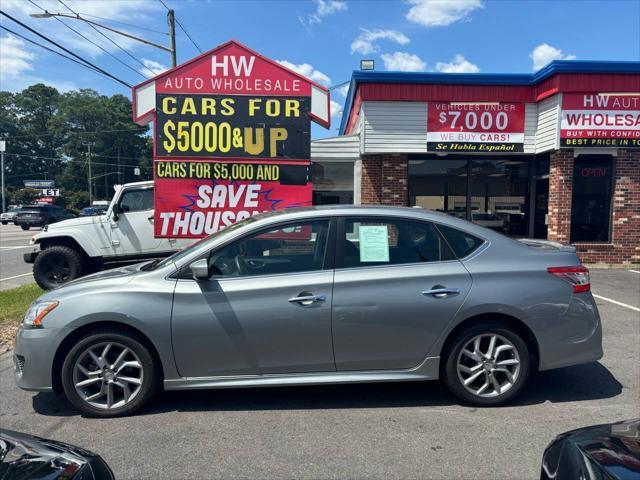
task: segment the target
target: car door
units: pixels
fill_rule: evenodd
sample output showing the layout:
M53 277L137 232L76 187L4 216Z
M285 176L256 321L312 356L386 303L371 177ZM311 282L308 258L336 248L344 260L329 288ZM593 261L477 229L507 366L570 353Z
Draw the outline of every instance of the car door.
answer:
M417 366L425 357L431 346L461 306L471 287L471 277L433 225L428 222L389 217L348 217L341 220L337 235L337 254L334 280L332 328L337 371L396 369L407 369Z
M128 189L124 191L119 201L120 213L115 217L111 217L111 247L113 255L135 255L139 253L152 253L158 251L162 240L154 237L153 226L154 203L152 187L142 187L134 189Z
M184 267L176 284L172 317L172 335L174 354L180 375L187 377L201 377L229 375L335 371L331 333L331 313L333 270L333 244L327 241L333 230L329 218L289 224L263 229L215 249L206 255L211 275L207 281L196 281L190 276L188 267Z

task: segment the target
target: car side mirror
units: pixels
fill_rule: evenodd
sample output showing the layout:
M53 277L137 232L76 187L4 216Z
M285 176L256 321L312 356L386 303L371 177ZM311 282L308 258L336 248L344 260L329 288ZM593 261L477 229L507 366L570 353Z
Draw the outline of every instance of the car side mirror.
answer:
M120 218L119 217L120 213L122 213L122 210L119 204L115 204L117 205L114 205L112 210L113 216L113 220L116 221Z
M192 273L194 280L199 281L209 280L210 276L208 261L207 259L199 259L194 262L190 265L190 269Z

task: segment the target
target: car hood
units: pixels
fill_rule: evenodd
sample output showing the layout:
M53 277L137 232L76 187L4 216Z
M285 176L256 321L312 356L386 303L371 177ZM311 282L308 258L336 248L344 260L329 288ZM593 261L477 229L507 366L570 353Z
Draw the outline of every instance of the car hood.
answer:
M40 478L53 479L68 479L74 477L81 469L90 469L94 475L80 478L113 479L113 474L104 461L97 455L89 451L61 442L46 439L4 429L0 429L0 480L23 480Z
M640 477L640 419L635 419L618 423L586 427L564 433L557 437L554 443L562 443L573 446L581 452L581 457L586 456L600 468L609 478L621 480ZM574 456L573 460L580 464L579 456ZM564 448L565 452L572 450ZM570 456L565 455L565 460Z
M85 225L95 223L105 223L107 218L105 214L100 216L90 216L73 218L49 224L47 230L48 231L75 227L76 226Z
M54 289L50 290L40 297L38 301L58 300L63 296L84 293L88 291L97 292L124 285L132 280L141 272L141 268L150 261L141 263L112 269L99 272L79 278Z

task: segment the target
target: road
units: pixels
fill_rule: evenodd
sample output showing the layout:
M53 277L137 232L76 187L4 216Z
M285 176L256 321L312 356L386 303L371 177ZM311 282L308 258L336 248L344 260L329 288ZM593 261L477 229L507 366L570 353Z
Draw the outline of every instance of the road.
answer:
M12 288L21 285L29 283L33 283L32 269L32 265L28 264L23 261L22 254L29 251L32 247L28 245L30 238L41 229L37 228L33 228L25 232L19 227L12 224L0 225L0 290Z
M101 420L81 418L62 397L20 391L14 384L10 352L0 355L0 426L61 440L88 448L102 455L115 471L117 478L426 478L531 478L538 478L542 452L552 438L563 431L591 424L606 423L640 416L640 313L632 308L639 307L640 274L624 270L592 271L594 290L599 297L598 303L603 322L605 355L601 362L537 374L515 404L500 408L472 408L460 405L438 382L275 388L162 393L138 415L128 418Z

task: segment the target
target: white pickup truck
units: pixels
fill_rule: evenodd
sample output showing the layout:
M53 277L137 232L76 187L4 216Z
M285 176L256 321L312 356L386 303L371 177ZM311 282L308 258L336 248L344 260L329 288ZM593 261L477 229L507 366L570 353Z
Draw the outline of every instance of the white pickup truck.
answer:
M153 181L146 181L127 184L115 187L115 193L105 215L74 218L47 225L38 233L31 238L30 243L35 246L34 250L24 254L25 263L33 263L33 274L38 285L44 289L51 289L79 277L117 263L128 263L167 256L191 244L194 240L155 238L153 229L154 213Z

